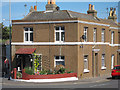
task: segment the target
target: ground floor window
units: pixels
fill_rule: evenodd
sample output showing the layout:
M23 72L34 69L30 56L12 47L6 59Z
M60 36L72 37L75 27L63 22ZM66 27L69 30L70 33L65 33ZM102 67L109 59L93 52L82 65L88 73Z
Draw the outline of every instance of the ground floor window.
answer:
M88 72L88 55L85 55L84 58L84 72Z
M114 65L114 55L112 55L111 58L111 69L113 69Z
M60 64L65 66L65 57L63 56L55 56L55 66L54 64L55 68L57 65L61 65Z
M105 54L102 54L101 60L102 64L101 67L102 65L101 69L106 69L105 60Z

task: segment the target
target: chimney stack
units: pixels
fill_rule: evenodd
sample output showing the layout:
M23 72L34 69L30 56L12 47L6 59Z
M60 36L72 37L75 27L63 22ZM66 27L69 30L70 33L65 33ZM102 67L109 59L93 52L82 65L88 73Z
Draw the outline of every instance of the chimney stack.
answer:
M34 6L34 10L37 11L37 6Z
M112 20L116 23L117 18L116 13L116 9L115 7L113 11L113 8L111 6L108 19L111 20Z
M57 11L57 8L56 10L57 6L55 3L55 0L48 0L48 2L46 6L46 11Z
M97 17L97 12L94 8L94 5L89 4L89 10L87 12L88 14L93 16L96 17Z

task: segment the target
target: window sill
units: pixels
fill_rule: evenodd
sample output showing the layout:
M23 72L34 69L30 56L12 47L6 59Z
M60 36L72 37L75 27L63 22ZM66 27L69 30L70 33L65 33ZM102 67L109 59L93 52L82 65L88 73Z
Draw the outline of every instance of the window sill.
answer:
M101 67L102 70L105 70L107 68L105 67Z
M33 41L24 41L24 43L33 43Z
M84 68L84 73L86 73L90 71L91 70L85 69Z

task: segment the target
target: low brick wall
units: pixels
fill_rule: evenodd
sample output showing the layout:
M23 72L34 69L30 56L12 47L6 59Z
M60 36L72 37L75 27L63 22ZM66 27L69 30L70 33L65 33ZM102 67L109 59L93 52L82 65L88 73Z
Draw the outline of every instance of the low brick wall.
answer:
M73 77L77 77L77 73L68 73L62 74L58 74L44 75L30 75L26 73L25 74L25 70L22 70L22 79L28 80L31 79L51 79L62 78Z

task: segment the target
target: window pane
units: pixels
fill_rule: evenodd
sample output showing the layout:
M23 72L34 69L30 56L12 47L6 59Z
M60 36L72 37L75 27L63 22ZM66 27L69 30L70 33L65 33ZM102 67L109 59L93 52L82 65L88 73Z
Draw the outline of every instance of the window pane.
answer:
M84 56L84 69L88 69L88 56L86 56L88 55Z
M64 59L64 56L61 56L61 59Z
M61 32L61 41L64 41L65 39L65 32Z
M65 65L64 61L56 61L56 65L60 65L60 64L65 66Z
M59 59L59 56L56 56L55 59Z
M25 31L28 31L28 28L25 28Z
M104 42L104 30L102 30L101 37L102 38L102 42Z
M55 30L59 30L59 27L55 27Z
M59 41L59 32L56 32L56 41Z
M86 43L87 39L87 31L88 27L85 27L84 30L85 39L84 40Z
M30 31L33 31L33 28L30 28Z
M96 42L96 28L94 28L93 35L93 41Z
M102 58L102 66L105 66L105 55L103 53Z
M28 33L25 33L25 41L28 41Z
M33 33L30 33L30 41L33 41Z
M64 25L63 27L62 25L61 30L65 30Z

